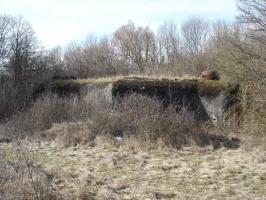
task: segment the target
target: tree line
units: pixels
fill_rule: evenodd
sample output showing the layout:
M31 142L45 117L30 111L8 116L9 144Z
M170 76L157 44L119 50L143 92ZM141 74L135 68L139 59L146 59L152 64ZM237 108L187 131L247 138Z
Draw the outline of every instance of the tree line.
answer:
M252 93L257 97L258 101L263 102L265 92L266 70L266 0L237 0L239 14L237 20L233 23L228 23L224 21L220 21L211 24L203 19L196 17L191 18L182 23L180 27L173 22L167 22L160 26L157 31L153 31L150 27L138 26L131 22L118 28L112 35L99 38L90 34L87 39L81 42L71 43L64 49L59 47L49 50L42 47L30 23L20 17L5 15L0 15L0 68L1 94L0 107L1 113L11 113L30 102L32 90L37 83L55 76L71 75L80 78L89 78L118 75L139 74L164 74L173 76L192 75L197 76L204 69L216 69L227 79L237 80L242 83L244 88L252 88Z

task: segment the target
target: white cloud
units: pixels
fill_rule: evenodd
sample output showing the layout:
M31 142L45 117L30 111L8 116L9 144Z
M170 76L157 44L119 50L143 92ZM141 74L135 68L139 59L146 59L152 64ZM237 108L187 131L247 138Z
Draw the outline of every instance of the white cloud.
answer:
M232 19L236 13L235 0L225 0L221 1L207 0L121 0L0 0L0 13L5 13L15 15L21 15L31 22L39 37L46 46L64 45L73 40L82 40L90 32L94 32L97 34L103 34L112 32L118 27L126 23L130 20L140 25L149 25L155 29L158 25L167 20L171 20L179 23L190 16L201 16L210 20L215 19Z

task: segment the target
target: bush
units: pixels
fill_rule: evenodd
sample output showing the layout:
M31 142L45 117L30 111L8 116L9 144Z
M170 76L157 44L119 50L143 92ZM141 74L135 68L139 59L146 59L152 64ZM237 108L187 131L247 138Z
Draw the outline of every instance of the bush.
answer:
M58 144L64 146L62 147L67 147L80 145L84 145L91 142L92 145L96 135L92 133L90 129L91 127L91 122L89 121L85 121L83 122L72 122L66 123L54 124L52 128L43 132L42 137L47 139L50 140L56 140Z
M96 113L93 117L94 124L93 122L92 133L104 135L110 135L116 137L135 137L140 138L145 141L158 142L156 141L162 138L167 145L177 147L181 147L181 145L186 144L190 142L194 132L194 121L192 113L187 112L183 110L177 113L176 108L172 107L165 108L159 100L152 98L135 94L133 94L116 102L112 108L108 108Z
M11 127L12 126L16 128L15 134L20 134L18 135L22 137L32 135L37 132L51 128L53 123L59 123L66 122L83 120L89 117L93 111L96 107L96 102L95 104L96 99L90 98L89 100L83 99L79 99L78 97L68 98L62 98L55 95L48 95L39 98L26 112L22 112L15 116L13 118L9 123Z
M11 79L7 77L0 77L0 121L5 120L6 120L13 114L23 109L30 104L31 100L31 91L32 89L30 85L18 85L20 86L15 85Z

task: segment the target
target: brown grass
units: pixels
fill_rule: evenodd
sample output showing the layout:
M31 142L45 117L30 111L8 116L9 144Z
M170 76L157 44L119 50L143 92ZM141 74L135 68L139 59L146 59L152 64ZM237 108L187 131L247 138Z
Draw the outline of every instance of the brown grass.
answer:
M0 199L4 199L13 200L17 199L40 200L50 199L52 200L57 199L60 197L54 193L53 188L51 182L51 177L48 176L47 173L33 162L37 159L34 158L34 153L27 148L23 145L16 143L13 148L5 148L5 145L0 146Z
M97 94L89 94L89 97L80 98L76 96L69 98L64 98L54 95L49 94L39 98L26 112L22 112L12 118L12 120L6 126L12 127L10 132L17 137L27 137L35 135L44 130L50 129L54 123L72 122L76 122L81 120L85 120L90 117L94 113L101 107L104 108L104 99L97 98Z
M154 144L146 142L148 148L144 148L141 142L135 138L114 142L105 136L97 136L94 145L85 145L74 147L64 148L57 146L54 142L32 143L30 145L37 155L34 163L41 163L42 168L51 176L55 191L61 195L63 199L95 199L99 200L108 199L193 199L253 199L266 197L266 176L265 172L266 152L258 147L248 152L241 148L235 150L221 149L214 151L210 148L200 148L196 146L187 147L177 150L165 147L159 148Z

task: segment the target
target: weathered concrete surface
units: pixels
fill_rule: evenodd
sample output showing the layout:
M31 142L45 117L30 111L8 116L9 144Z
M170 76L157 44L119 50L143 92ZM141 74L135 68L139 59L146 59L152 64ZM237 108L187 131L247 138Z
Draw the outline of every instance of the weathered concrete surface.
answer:
M51 91L61 96L82 95L87 93L92 90L102 95L111 103L113 98L120 98L132 93L136 93L158 98L162 101L164 106L172 105L177 107L178 110L185 108L188 111L193 115L196 121L206 121L212 119L216 124L224 118L224 113L237 104L239 86L228 82L220 81L205 80L193 78L187 79L175 79L163 78L159 79L155 78L131 77L117 77L119 78L84 80L58 80L50 84L46 87L46 91Z
M134 79L127 78L118 80L113 83L112 95L115 97L122 97L130 93L138 93L152 97L156 97L160 99L165 106L172 105L176 106L178 110L184 108L192 113L197 121L204 121L212 119L217 122L223 119L224 113L237 103L237 97L239 88L238 85L232 84L227 82L195 79L154 79L142 78Z

